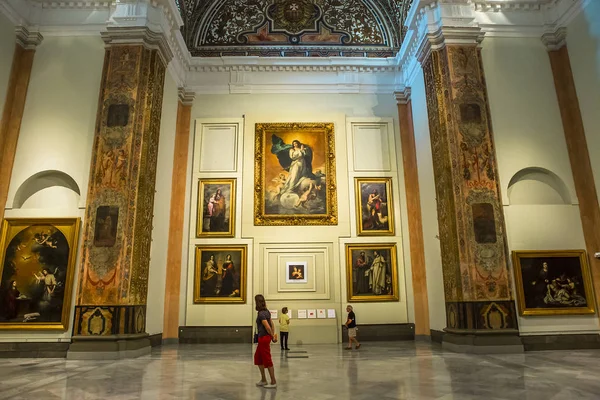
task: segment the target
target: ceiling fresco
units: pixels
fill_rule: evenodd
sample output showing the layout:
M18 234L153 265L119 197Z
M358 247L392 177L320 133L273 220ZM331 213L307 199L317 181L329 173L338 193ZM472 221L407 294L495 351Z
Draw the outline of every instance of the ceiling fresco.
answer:
M413 0L176 0L184 21L183 36L192 56L201 57L235 56L304 57L352 56L357 57L394 57L399 48L403 37L402 27L404 19Z

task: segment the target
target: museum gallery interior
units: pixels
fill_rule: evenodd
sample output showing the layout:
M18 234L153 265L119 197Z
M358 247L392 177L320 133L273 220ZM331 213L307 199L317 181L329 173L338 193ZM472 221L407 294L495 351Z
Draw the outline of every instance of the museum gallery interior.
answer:
M245 345L250 352L255 327L255 294L263 294L275 321L287 306L293 329L289 346L344 348L347 303L353 305L362 342L410 343L444 353L534 353L540 350L600 349L598 310L600 302L600 158L592 155L600 146L600 2L595 0L51 0L0 0L0 220L0 358L47 357L81 360L137 358L170 346Z

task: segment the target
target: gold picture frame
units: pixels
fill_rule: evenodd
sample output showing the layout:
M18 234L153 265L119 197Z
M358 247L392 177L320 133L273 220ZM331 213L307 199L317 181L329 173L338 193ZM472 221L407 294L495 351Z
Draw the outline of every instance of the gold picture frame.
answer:
M394 208L392 188L392 178L386 177L382 178L355 178L355 188L357 236L378 236L389 235L393 236L395 232L394 219Z
M202 178L198 180L198 195L196 237L235 237L236 197L236 179L206 179Z
M589 266L585 250L559 250L557 251L513 251L512 254L515 277L517 300L520 315L525 316L570 315L595 314L595 302Z
M399 291L397 265L397 247L395 243L365 243L361 244L346 244L347 298L349 302L384 302L399 301Z
M197 245L195 251L194 304L246 304L247 269L247 245Z
M80 223L80 218L6 218L3 223L0 241L0 291L3 296L3 303L0 309L0 330L49 330L66 331L70 325L72 291L73 291Z
M255 175L254 224L258 226L332 225L338 224L334 132L334 123L256 123L255 128Z

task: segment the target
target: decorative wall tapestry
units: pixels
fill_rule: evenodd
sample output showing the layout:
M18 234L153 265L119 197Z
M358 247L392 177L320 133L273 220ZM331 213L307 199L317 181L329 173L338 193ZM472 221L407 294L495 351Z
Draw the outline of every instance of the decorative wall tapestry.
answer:
M394 219L393 217L394 209L392 197L392 188L391 178L355 178L355 185L356 207L357 231L358 235L394 235Z
M301 262L296 261L294 262L286 262L286 283L307 283L307 262Z
M232 56L323 56L393 57L401 46L403 22L413 0L357 0L353 1L321 0L178 0L178 6L184 22L183 35L188 48L193 56L207 57Z
M233 237L235 228L236 183L236 179L200 179L198 187L197 237Z
M563 251L516 251L512 253L514 266L517 296L520 315L528 316L576 314L595 314L594 298L589 268L585 250L565 250Z
M399 301L396 253L396 244L347 244L346 249L347 289L347 300L353 302L368 302Z
M230 303L246 303L247 263L247 249L246 245L230 246L207 246L197 245L196 249L194 295L194 303L213 303L217 304Z
M8 219L3 222L0 244L0 277L0 329L67 330L69 326L76 252L80 223L80 218L48 219Z
M337 225L337 205L335 167L334 125L330 123L258 123L255 130L255 225Z

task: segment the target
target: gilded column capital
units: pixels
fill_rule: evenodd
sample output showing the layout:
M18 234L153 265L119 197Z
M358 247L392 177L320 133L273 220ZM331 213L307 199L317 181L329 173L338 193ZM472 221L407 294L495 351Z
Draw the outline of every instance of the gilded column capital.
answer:
M394 92L394 95L398 104L407 104L411 99L411 88L409 87L405 87L400 91L398 91Z
M30 30L24 26L16 26L15 29L16 36L16 40L17 44L27 50L34 50L42 42L43 38L39 31L35 30Z
M179 89L178 87L178 94L179 100L182 104L187 106L193 104L195 97L195 92L189 90L184 87L180 87Z
M559 49L566 45L567 29L563 27L556 28L556 30L544 33L541 37L542 42L546 47L548 51L554 51Z
M173 53L170 47L167 39L164 33L153 31L147 27L140 27L136 26L130 27L111 27L109 26L105 32L101 32L101 36L107 47L118 45L123 45L140 44L149 49L157 50L166 67L173 57Z
M438 30L428 33L424 36L417 52L416 56L420 63L427 59L431 51L439 50L448 45L478 46L483 41L485 33L483 31L480 27L472 26L441 26Z

